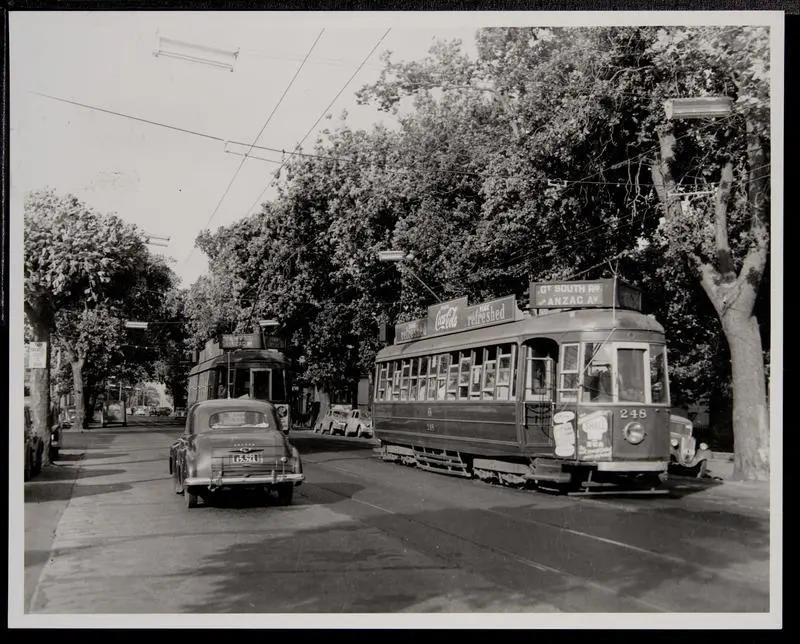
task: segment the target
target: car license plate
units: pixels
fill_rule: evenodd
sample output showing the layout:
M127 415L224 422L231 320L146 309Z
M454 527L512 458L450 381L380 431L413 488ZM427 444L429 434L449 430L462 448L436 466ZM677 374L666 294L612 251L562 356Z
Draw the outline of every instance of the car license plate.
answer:
M232 463L237 464L258 464L262 462L262 458L261 454L236 454L231 457Z

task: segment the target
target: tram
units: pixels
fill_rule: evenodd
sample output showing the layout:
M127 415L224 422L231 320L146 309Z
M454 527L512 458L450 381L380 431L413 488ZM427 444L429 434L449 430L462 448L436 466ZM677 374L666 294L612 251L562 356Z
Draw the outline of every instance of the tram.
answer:
M429 307L427 318L396 325L394 342L376 354L373 420L380 458L428 470L516 486L532 486L570 493L660 492L670 459L670 404L666 345L663 327L652 317L641 313L641 293L615 279L607 280L531 284L531 315L518 310L514 295L469 307L465 298Z
M210 340L200 353L198 363L190 370L188 378L188 405L204 400L226 398L249 398L263 400L273 403L284 433L288 433L291 427L291 414L290 395L291 389L289 361L280 349L284 346L281 338L266 338L261 334L241 334L237 335L222 335L220 340Z

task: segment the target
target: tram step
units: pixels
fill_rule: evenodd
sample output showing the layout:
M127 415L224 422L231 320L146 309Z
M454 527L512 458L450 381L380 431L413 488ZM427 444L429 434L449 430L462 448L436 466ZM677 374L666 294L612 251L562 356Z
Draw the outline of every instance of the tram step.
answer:
M437 473L448 474L468 478L472 477L471 473L464 469L446 468L438 466L428 465L418 460L418 468L421 469Z

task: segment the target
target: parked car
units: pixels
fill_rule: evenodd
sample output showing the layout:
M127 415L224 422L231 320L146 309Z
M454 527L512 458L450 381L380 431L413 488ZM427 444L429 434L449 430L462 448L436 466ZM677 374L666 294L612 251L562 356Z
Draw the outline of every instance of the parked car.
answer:
M61 411L60 423L62 428L69 428L73 426L75 421L76 412L74 407L69 407Z
M360 409L352 409L349 413L341 429L343 435L360 437L373 435L372 426L372 420L367 411ZM336 425L336 430L339 431L339 423L337 420Z
M351 406L338 405L334 405L329 408L327 413L315 424L313 432L318 432L323 434L327 432L333 435L337 431L341 433L351 410Z
M196 507L200 499L206 499L221 490L251 488L277 492L279 502L284 506L291 503L295 486L300 485L304 479L300 454L281 429L274 405L265 401L239 398L207 400L194 404L189 412L183 434L169 447L169 471L172 476L175 492L184 496L187 507Z
M29 402L26 400L24 406L24 418L23 422L24 438L24 481L28 481L35 476L41 471L42 465L44 446L42 440L36 433L34 429L33 416Z
M693 435L693 424L688 418L677 414L670 414L670 437L671 443L670 472L680 475L701 478L706 474L708 462L712 455L707 444L702 442L698 446Z
M135 416L147 416L148 414L148 410L144 407L138 407L134 409L133 414Z
M171 408L167 407L161 407L157 408L157 415L160 416L169 416L172 412Z
M186 418L186 409L182 407L176 407L173 411L173 416L176 418Z

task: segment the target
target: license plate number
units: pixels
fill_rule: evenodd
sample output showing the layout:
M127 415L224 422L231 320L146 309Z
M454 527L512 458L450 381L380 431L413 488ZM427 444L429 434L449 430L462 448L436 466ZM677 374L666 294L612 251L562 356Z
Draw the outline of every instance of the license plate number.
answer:
M262 456L259 454L239 454L231 456L232 463L237 464L257 464L262 462Z

